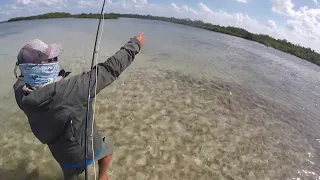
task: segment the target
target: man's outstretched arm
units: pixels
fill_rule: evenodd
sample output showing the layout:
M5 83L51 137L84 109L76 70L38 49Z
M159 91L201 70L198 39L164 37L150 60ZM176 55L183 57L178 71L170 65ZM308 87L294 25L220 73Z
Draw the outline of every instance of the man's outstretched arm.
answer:
M144 35L141 33L136 36L129 41L118 51L104 62L98 64L94 67L92 71L85 73L81 74L78 80L78 85L82 86L81 91L86 90L87 92L89 81L89 76L91 72L91 85L90 89L92 95L94 95L95 81L95 68L97 68L98 79L97 86L97 93L109 85L118 78L121 73L132 63L136 56L139 52L141 48L144 44Z

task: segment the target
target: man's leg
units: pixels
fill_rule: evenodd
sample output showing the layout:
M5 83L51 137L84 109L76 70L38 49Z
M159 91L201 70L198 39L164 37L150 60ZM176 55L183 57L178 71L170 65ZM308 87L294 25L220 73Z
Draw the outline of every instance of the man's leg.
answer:
M98 159L99 169L99 180L109 180L107 176L107 169L108 169L112 159L113 149L114 147L111 138L107 136L103 137L102 138L102 145L103 151L101 154Z
M85 178L82 176L81 175L84 171L86 169L82 168L62 168L64 176L64 180L82 180Z
M99 169L99 180L108 180L107 171L108 168L112 159L112 155L108 155L110 156L107 156L99 160L98 159Z

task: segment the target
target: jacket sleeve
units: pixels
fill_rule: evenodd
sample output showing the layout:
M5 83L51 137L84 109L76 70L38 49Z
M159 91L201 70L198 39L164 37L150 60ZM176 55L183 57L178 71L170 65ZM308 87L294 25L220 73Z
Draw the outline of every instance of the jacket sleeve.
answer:
M92 71L84 73L78 76L78 80L77 80L79 88L78 90L79 90L87 94L88 87L89 83L90 75L91 72L91 84L90 91L93 98L95 86L95 71L97 67L97 76L98 80L97 85L97 93L98 93L107 86L109 85L118 78L121 73L132 63L135 57L139 52L141 47L140 42L135 38L133 38L128 42L118 51L111 57L106 60L105 62L97 64L98 65L94 67Z

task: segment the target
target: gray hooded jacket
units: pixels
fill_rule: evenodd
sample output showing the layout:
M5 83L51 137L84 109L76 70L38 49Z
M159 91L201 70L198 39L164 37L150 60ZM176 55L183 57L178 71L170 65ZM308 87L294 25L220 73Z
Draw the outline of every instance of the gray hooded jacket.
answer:
M44 144L48 145L53 155L59 163L66 163L70 164L83 162L84 156L84 138L88 87L89 83L89 73L92 73L92 82L94 82L95 74L95 70L87 72L74 76L69 79L64 79L50 84L26 94L23 88L25 84L21 75L13 86L14 89L16 101L20 109L26 114L32 131L37 138ZM109 58L104 62L99 64L93 68L98 68L98 76L97 93L117 79L122 72L133 62L135 55L139 53L140 49L140 43L137 39L133 38L122 47L116 54ZM90 109L92 109L92 101L94 97L94 93L95 83L90 83L93 85L90 87L91 95ZM94 134L93 139L102 139L94 124ZM102 142L94 143L95 154L98 152ZM92 115L88 123L92 123ZM89 157L91 157L92 152L89 150ZM88 149L91 150L91 142ZM91 132L91 125L88 130Z

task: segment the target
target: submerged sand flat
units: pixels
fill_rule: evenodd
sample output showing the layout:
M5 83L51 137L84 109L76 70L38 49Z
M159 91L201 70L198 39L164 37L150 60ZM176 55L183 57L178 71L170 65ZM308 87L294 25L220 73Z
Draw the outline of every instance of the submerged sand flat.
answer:
M144 180L225 179L230 180L281 179L319 179L320 171L320 141L316 122L319 117L314 115L316 111L308 113L296 109L305 104L293 100L291 104L284 101L292 93L298 91L296 87L292 87L292 91L288 91L286 96L280 88L285 88L286 84L265 94L253 88L248 82L259 85L263 89L271 87L262 83L274 74L265 74L265 79L259 80L260 77L251 77L249 72L256 70L244 62L238 54L234 59L221 59L223 54L228 57L237 52L226 53L222 51L211 56L208 51L200 56L197 50L190 54L178 48L176 53L164 50L151 50L157 41L150 41L133 64L111 85L100 93L97 100L96 121L101 134L111 136L115 145L115 149L112 163L109 173L113 180ZM2 124L0 134L0 179L11 180L62 179L60 168L51 155L49 149L38 141L31 132L26 117L15 104L11 89L14 80L10 66L1 70L7 73L0 77L1 83L6 85L1 92L0 115ZM55 28L54 32L64 36L48 37L40 32L50 31L50 26L3 38L4 42L13 42L14 48L26 41L29 37L37 35L52 42L56 39L64 42L65 50L61 58L62 67L72 71L72 76L87 69L91 56L92 35L78 31L67 33L65 28ZM100 61L113 54L124 41L109 39L101 47L108 50L100 53ZM8 61L15 58L15 50L3 45L4 49L0 50L0 56ZM219 63L233 61L235 70L225 69ZM247 50L241 55L246 58L253 56L252 49ZM198 47L200 52L212 46L208 44ZM248 66L248 72L241 72L238 66ZM124 22L116 27L130 26L130 22ZM149 21L140 21L141 25L149 27ZM89 166L92 180L93 167ZM308 108L313 105L310 97ZM266 72L272 68L266 66ZM283 101L275 97L284 97ZM208 58L207 64L202 60ZM108 33L121 36L114 32ZM298 79L302 74L297 73ZM312 97L313 93L307 94ZM230 44L235 44L229 40Z
M217 81L205 79L197 79L191 76L172 71L158 70L153 67L151 72L143 68L138 68L129 72L98 95L97 122L101 134L110 136L113 140L116 148L110 173L113 179L267 179L286 179L300 176L297 170L302 167L311 172L317 172L320 167L316 164L309 163L315 159L304 153L309 144L299 136L299 127L295 127L298 117L276 103L268 101L239 87ZM37 141L30 132L25 119L22 113L17 112L19 119L8 119L11 121L24 122L25 127L19 130L14 128L6 132L1 143L1 154L7 154L1 158L3 170L0 175L6 179L25 179L27 174L33 179L39 175L40 179L51 179L58 178L59 168L50 155L48 149ZM316 174L310 174L310 179L317 178ZM315 150L310 154L318 154ZM230 100L230 90L233 94Z

